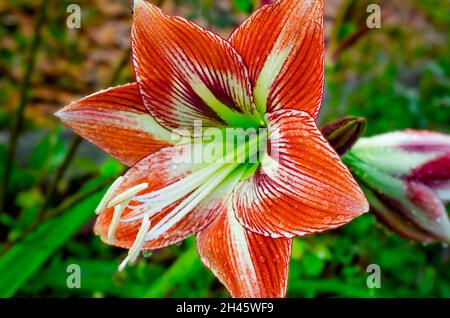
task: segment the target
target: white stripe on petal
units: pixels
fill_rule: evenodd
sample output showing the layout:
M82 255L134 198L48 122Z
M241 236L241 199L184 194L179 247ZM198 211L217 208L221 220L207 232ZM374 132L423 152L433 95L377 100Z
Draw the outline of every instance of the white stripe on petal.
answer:
M266 113L267 106L267 102L271 87L275 80L279 74L284 64L288 58L291 51L293 47L288 47L283 49L279 48L279 43L277 43L275 49L271 52L262 69L258 77L254 90L254 97L256 106L258 111L262 114Z
M236 259L241 267L240 273L241 272L247 273L239 278L243 280L248 287L248 290L252 290L254 287L257 280L256 272L254 266L248 246L248 243L244 228L242 226L237 220L232 209L230 200L228 209L227 210L227 217L230 229L231 248L234 250L230 252L236 255Z

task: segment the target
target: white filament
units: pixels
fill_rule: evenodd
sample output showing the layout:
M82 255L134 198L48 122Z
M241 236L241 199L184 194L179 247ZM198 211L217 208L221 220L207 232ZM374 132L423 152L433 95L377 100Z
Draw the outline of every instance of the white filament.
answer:
M146 242L150 240L156 239L179 222L188 214L203 200L216 189L216 187L238 166L234 164L214 164L198 171L168 186L146 194L136 196L137 193L147 188L148 183L142 183L131 188L119 194L111 199L112 191L108 191L101 203L102 208L115 206L114 212L108 232L108 242L113 243L116 230L119 222L130 222L142 218L141 226L131 247L126 258L120 264L118 270L122 271L128 263L134 263L143 247ZM150 218L155 214L161 211L175 202L186 196L189 195L166 215L150 231ZM140 211L144 210L144 212L125 219L121 219L121 215L127 207L135 211ZM130 201L140 202L141 205L129 206Z
M141 225L134 242L128 253L127 257L123 260L119 266L118 270L121 271L123 270L125 266L129 263L134 263L136 260L142 248L145 243L145 238L147 233L148 233L151 223L148 216L143 218Z
M176 191L187 186L197 184L201 181L204 181L204 178L208 176L218 170L222 165L213 164L192 174L172 184L160 189L147 194L139 195L141 196L136 196L136 199L141 199L154 198L157 196L163 196L163 195L167 196L172 194L172 191Z
M123 177L121 176L113 182L113 183L109 188L101 200L98 206L95 210L95 213L98 214L102 213L105 209L107 204L108 204L111 197L114 191L118 188L121 183L123 179Z
M224 165L218 166L214 165L214 166L204 169L168 186L151 193L150 194L158 192L159 196L154 197L150 199L142 199L143 196L137 196L132 200L137 201L141 200L145 203L137 206L131 206L130 208L136 211L146 210L144 212L128 218L122 219L121 222L131 222L142 217L143 215L147 215L151 216L161 211L168 206L195 190L205 182L205 179L209 177L219 170Z
M219 172L210 180L204 184L196 190L185 200L176 207L161 220L147 235L146 240L150 240L155 239L158 237L177 223L186 215L193 210L198 203L199 203L217 187L227 176L236 166L234 165L230 165Z
M108 229L108 242L111 244L115 243L114 242L114 238L120 217L122 213L128 204L130 200L130 199L125 202L117 205L116 204L114 211L112 220Z
M135 194L147 188L148 187L148 183L141 183L121 193L116 196L111 200L109 202L107 205L107 208L110 208L122 202L123 201L133 197Z

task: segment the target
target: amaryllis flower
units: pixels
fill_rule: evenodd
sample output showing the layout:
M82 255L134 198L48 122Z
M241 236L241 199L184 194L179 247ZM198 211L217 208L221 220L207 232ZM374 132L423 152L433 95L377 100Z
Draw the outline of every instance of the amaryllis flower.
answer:
M132 60L137 82L102 91L73 103L57 113L64 124L131 168L113 184L99 205L95 230L106 243L130 250L122 265L135 260L140 251L157 249L177 243L196 233L198 251L202 260L228 289L233 297L280 297L285 296L292 238L332 229L345 224L368 209L368 203L353 177L320 132L315 123L320 108L323 90L323 2L318 0L312 1L283 0L261 8L240 26L227 40L183 18L167 16L159 9L144 1L135 1L132 34ZM278 149L276 158L267 150L256 163L225 163L221 160L209 163L178 159L191 144L180 144L176 134L192 130L194 120L208 127L268 128L269 149ZM192 142L202 142L196 136Z
M450 200L450 137L443 134L425 131L408 130L399 132L388 133L369 138L361 138L353 148L344 158L352 171L365 186L366 195L373 211L382 222L402 236L409 239L426 243L433 242L450 242L450 223L444 204Z

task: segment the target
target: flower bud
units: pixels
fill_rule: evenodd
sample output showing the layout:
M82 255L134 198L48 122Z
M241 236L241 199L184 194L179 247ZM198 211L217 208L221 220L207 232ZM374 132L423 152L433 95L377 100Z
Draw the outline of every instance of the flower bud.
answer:
M437 241L430 235L429 235L414 223L404 216L397 202L394 202L388 197L370 189L371 188L362 185L362 188L370 205L371 210L381 222L393 231L397 233L401 236L407 239L424 243L431 243Z
M328 123L321 128L322 133L339 155L342 155L346 152L351 149L358 139L364 134L366 127L366 119L359 117L354 117L350 116L348 117L342 118L332 122Z
M444 204L450 197L450 137L442 134L422 131L413 131L412 130L385 134L369 138L363 138L355 144L351 151L344 156L344 161L363 186L372 211L376 214L379 220L403 237L424 243L433 242L450 242L450 222Z

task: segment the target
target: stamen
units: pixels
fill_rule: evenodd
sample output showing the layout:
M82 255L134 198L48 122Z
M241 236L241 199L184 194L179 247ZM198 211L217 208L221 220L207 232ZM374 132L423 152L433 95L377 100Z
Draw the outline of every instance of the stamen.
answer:
M107 204L107 208L111 208L111 207L116 205L125 200L132 197L137 193L147 188L148 187L148 183L141 183L121 193L116 196Z
M113 193L120 185L123 180L123 176L121 176L115 180L111 186L110 186L105 194L101 200L98 206L95 210L95 213L98 214L102 213L105 209Z
M120 264L118 267L118 271L121 272L125 267L128 263L129 259L129 256L127 256Z
M142 248L145 243L145 238L149 230L151 223L149 217L147 216L148 217L144 217L142 223L135 240L133 244L128 253L128 255L122 262L119 266L118 270L121 271L123 270L125 266L129 263L134 263L136 260Z
M160 195L170 195L173 193L172 190L177 190L185 187L190 184L195 184L199 181L204 181L204 178L220 169L224 165L218 165L212 164L212 165L193 173L186 177L166 187L157 190L150 193L141 195L136 197L136 199L144 199L153 198Z
M229 165L214 176L215 177L200 187L196 190L185 200L176 207L169 213L148 233L146 237L146 241L158 238L160 235L169 229L182 219L182 218L190 212L207 196L225 179L230 172L236 168L236 165Z
M131 222L146 215L152 216L161 211L168 206L182 198L196 189L209 177L219 170L224 165L222 164L219 166L212 166L197 172L183 179L168 186L153 192L152 193L134 197L132 201L141 201L145 203L129 207L138 212L144 210L144 212L125 219L121 219L122 222ZM145 199L144 196L148 197L148 196L153 194L155 197L149 199Z
M130 200L129 198L127 201L122 203L115 206L113 217L111 221L110 225L108 229L108 240L109 244L113 244L114 242L114 238L117 227L122 213L127 206Z

